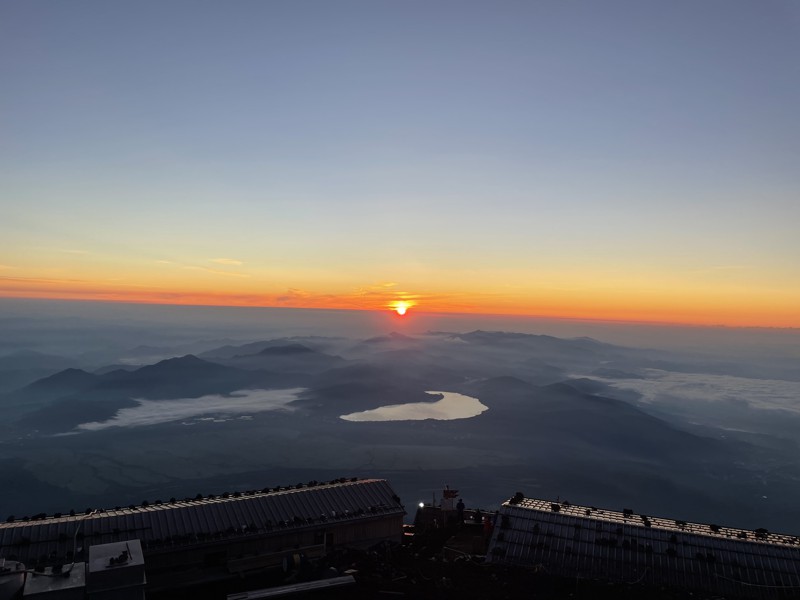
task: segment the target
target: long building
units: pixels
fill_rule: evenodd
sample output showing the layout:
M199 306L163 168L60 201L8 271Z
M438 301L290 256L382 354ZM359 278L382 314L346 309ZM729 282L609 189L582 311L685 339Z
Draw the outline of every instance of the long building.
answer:
M21 562L30 567L60 566L88 560L90 547L97 545L137 540L141 545L147 573L148 589L161 589L189 585L203 581L261 571L304 555L311 557L320 556L334 546L365 547L384 541L400 542L405 512L399 498L385 480L341 479L326 483L313 482L292 486L164 502L67 515L38 516L27 520L15 520L0 524L0 557Z
M502 504L489 546L487 562L528 567L559 576L656 585L743 598L800 598L800 539L795 536L771 533L763 529L751 531L709 524L701 524L637 514L627 509L621 512L527 498L520 494Z

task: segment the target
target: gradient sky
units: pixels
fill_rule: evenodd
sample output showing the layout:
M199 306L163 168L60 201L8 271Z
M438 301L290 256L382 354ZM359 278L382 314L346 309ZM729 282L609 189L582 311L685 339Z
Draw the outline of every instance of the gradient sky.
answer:
M800 3L793 1L394 1L32 1L0 3L0 296L379 309L402 297L418 305L414 309L713 324L800 327Z

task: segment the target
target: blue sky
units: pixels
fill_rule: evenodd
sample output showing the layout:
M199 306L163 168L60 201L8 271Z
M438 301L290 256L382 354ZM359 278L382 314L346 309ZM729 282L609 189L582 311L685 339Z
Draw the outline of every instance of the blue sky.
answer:
M796 224L800 218L800 8L796 2L68 2L6 2L0 9L0 129L1 276L26 279L130 280L132 285L163 289L164 263L202 268L203 261L225 256L240 262L251 293L277 294L279 290L304 289L314 298L390 280L424 295L455 298L490 290L498 297L510 294L535 315L553 289L591 295L605 281L639 294L666 289L691 290L675 301L677 312L705 289L704 306L728 291L751 303L768 312L764 297L777 298L782 312L800 297ZM37 290L33 283L8 290ZM212 278L192 285L214 286Z

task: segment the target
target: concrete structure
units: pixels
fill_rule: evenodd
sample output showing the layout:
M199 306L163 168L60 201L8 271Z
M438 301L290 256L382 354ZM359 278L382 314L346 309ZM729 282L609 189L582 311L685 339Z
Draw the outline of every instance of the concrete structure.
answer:
M117 543L94 545L89 548L89 562L78 562L63 566L49 567L29 573L24 584L23 600L144 600L146 581L144 559L140 543L136 540Z
M7 560L0 557L0 600L7 600L18 597L19 593L23 588L25 579L25 567L22 563L12 560Z
M25 582L23 598L27 600L83 600L85 596L86 576L86 563L78 562L61 569L59 573L54 573L52 567L45 568L42 573L29 573Z
M558 576L632 583L643 583L742 598L797 598L800 594L800 539L795 536L770 533L763 529L753 531L639 515L630 510L620 512L526 498L519 494L502 505L490 542L487 559L491 563L528 567Z
M144 590L146 582L144 558L139 540L129 540L127 541L93 546L89 547L89 561L87 567L87 580L86 591L88 600L144 600Z

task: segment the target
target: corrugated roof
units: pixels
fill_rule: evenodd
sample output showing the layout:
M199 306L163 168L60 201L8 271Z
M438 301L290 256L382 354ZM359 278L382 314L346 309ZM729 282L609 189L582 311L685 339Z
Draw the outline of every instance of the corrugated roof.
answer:
M571 504L567 502L555 502L538 499L524 498L515 505L513 500L506 501L502 506L516 506L527 509L542 511L548 513L555 512L552 507L557 506L557 511L562 514L583 517L588 516L595 520L626 525L639 525L669 531L673 533L689 533L717 538L731 539L754 540L764 543L789 545L796 546L800 545L800 537L786 534L771 533L764 529L756 530L747 530L710 524L703 524L671 519L649 516L637 513L631 510L623 512Z
M683 589L694 589L745 597L772 598L778 593L796 594L800 589L800 543L795 536L769 533L764 530L751 531L658 518L625 511L621 512L525 498L515 498L503 504L489 546L487 561L542 569L552 574L571 577L598 578L621 582L672 586Z
M386 480L373 479L361 480L340 480L321 484L314 482L279 489L254 491L109 510L100 510L87 514L0 523L0 555L29 560L54 554L61 556L72 550L73 540L77 534L78 547L138 538L149 550L181 544L194 544L233 536L262 535L275 531L318 526L322 523L355 521L406 514L399 499Z

